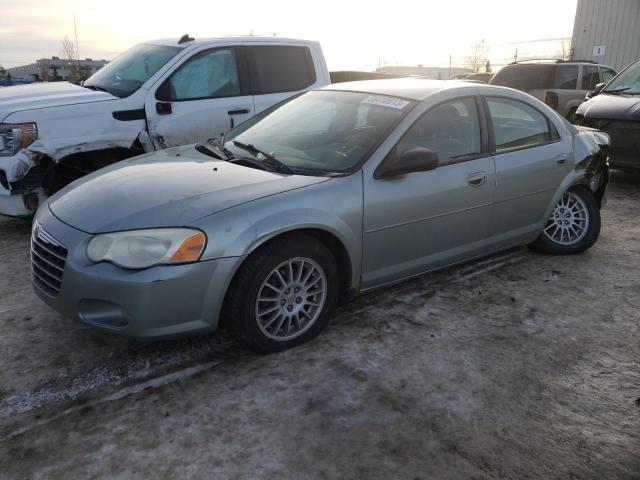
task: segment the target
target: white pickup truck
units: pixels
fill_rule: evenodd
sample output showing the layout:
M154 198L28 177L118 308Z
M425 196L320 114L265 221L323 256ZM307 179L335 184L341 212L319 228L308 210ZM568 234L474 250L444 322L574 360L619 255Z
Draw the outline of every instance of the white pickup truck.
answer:
M111 163L150 151L207 140L221 134L263 110L299 92L330 84L330 78L320 45L311 41L255 37L234 37L196 40L186 35L178 40L160 40L139 44L118 57L79 86L65 82L33 84L0 89L0 215L29 216L51 194L81 176Z

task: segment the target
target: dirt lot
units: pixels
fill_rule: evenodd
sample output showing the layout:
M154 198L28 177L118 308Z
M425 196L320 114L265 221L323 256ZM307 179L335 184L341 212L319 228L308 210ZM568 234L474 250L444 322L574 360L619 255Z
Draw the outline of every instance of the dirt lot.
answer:
M351 479L504 478L640 478L640 176L615 175L599 241L587 254L569 257L541 256L522 248L366 295L341 309L329 329L314 342L283 354L262 357L249 354L224 337L214 336L167 343L139 344L99 333L52 313L30 290L27 222L0 219L0 478L232 478Z

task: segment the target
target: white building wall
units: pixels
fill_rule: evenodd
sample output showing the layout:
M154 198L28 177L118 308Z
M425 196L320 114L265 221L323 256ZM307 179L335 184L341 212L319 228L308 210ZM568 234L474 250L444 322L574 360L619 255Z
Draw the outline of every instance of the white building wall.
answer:
M640 58L640 0L578 0L572 40L572 51L574 59L592 60L609 66L619 71L628 64ZM604 47L604 55L594 55L594 47Z

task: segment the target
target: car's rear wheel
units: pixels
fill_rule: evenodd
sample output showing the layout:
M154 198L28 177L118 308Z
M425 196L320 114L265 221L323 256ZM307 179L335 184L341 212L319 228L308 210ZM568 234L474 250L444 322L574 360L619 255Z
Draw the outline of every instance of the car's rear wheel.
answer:
M248 258L234 279L225 303L223 323L243 345L263 353L281 351L303 343L315 337L326 326L335 307L339 288L339 276L334 256L325 245L311 236L304 234L295 234L286 236L268 243Z
M583 252L590 248L596 241L599 235L601 226L600 211L597 202L589 190L584 187L579 186L571 188L564 193L552 211L544 230L531 247L542 252L554 254L570 254Z

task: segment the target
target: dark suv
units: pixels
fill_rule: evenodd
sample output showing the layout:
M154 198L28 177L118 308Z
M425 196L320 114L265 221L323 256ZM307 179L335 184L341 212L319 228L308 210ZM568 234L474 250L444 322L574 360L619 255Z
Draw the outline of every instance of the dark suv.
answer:
M489 83L495 85L510 87L526 92L543 101L572 122L578 107L584 100L587 92L594 90L597 84L607 82L615 76L616 72L609 67L588 61L538 60L513 63L505 66L495 74Z

